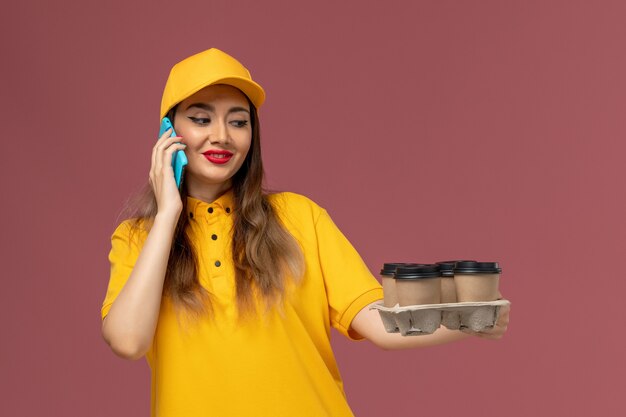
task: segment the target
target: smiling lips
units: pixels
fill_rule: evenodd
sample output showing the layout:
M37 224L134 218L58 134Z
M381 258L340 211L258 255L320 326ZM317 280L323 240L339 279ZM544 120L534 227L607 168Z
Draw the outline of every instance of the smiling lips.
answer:
M203 153L204 156L211 162L215 164L225 164L230 160L234 153L228 151L222 150L210 150Z

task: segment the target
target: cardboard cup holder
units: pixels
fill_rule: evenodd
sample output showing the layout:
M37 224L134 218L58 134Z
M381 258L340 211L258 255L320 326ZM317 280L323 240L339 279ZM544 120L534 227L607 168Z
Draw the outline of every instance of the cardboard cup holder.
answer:
M476 332L493 327L499 316L500 307L511 304L508 300L498 300L489 302L465 302L438 304L427 304L421 305L386 307L381 303L374 304L369 308L378 310L387 333L399 333L403 336L413 336L431 334L442 325L451 330L469 329Z

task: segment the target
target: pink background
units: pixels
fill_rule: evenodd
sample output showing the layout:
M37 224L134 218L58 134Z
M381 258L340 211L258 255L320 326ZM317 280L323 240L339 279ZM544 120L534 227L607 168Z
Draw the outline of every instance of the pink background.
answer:
M513 304L509 333L500 341L473 340L424 350L383 352L366 342L352 343L333 330L333 343L351 406L357 416L463 415L467 416L624 415L624 335L619 326L626 281L622 276L625 244L624 139L626 132L626 3L619 1L407 1L367 2L157 1L71 1L8 2L2 12L2 103L4 148L2 222L3 274L1 295L0 414L7 416L146 416L149 411L149 371L144 359L133 363L115 357L100 336L100 308L107 287L109 239L123 201L147 179L151 148L156 137L160 97L171 65L183 58L214 45L245 63L269 95L261 113L264 153L270 187L303 193L325 207L376 274L384 261L434 261L455 258L495 259L503 264L502 292Z

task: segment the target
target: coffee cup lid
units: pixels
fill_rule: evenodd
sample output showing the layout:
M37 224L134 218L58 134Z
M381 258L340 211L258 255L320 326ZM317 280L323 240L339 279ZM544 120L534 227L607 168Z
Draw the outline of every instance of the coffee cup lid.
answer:
M419 264L411 263L384 263L383 267L380 272L380 275L394 275L398 267L405 266L417 265Z
M420 264L416 265L399 267L396 269L395 276L396 279L413 279L432 278L441 277L441 271L439 265L433 264Z
M477 274L497 274L501 273L501 269L497 262L488 262L466 261L460 261L455 264L454 273Z
M449 261L440 261L435 264L439 265L442 273L442 276L446 277L450 277L454 276L454 269L457 263L460 262L477 262L474 260L453 260Z

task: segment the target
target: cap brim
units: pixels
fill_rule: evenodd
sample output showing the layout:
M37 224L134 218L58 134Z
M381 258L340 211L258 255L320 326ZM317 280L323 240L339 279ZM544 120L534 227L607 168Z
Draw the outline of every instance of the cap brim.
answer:
M202 89L208 86L218 84L223 84L230 85L242 91L250 100L257 109L262 105L265 100L265 93L262 87L254 81L241 77L231 77L220 77L212 80L208 80L182 94L180 99L161 114L159 118L163 118L171 108Z

